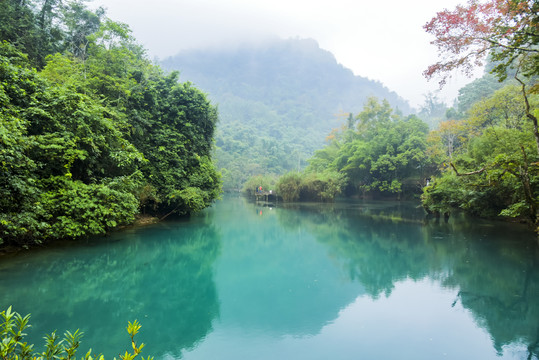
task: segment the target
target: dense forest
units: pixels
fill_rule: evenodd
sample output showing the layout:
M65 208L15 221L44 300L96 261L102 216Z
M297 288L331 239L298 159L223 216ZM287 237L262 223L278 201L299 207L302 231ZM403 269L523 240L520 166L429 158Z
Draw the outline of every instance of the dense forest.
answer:
M107 18L103 9L89 10L82 1L65 2L52 0L20 1L0 1L0 194L0 244L24 245L57 239L76 238L104 233L120 225L132 223L137 215L142 213L162 217L172 214L188 214L208 206L220 193L220 177L211 159L217 111L204 94L189 83L178 83L178 72L167 74L147 59L143 48L136 44L127 25L115 22Z
M449 215L453 210L461 210L476 216L516 218L536 225L539 193L538 152L534 124L528 115L539 107L539 95L522 91L523 86L513 78L500 83L494 80L489 72L462 89L456 107L448 109L446 118L430 131L427 124L414 115L404 117L394 112L388 102L371 97L359 114L350 117L345 125L330 134L327 145L308 160L310 165L302 172L290 172L277 180L265 177L254 177L247 182L247 191L262 183L265 188L275 188L285 201L308 200L332 201L337 195L396 199L420 197L428 213Z
M333 54L320 48L316 40L295 38L286 40L276 39L258 43L248 43L235 47L186 50L160 62L167 69L180 71L182 78L187 79L208 92L209 96L219 107L220 122L216 134L216 158L218 166L222 172L224 190L238 191L251 176L262 175L281 175L287 171L303 169L307 164L307 160L315 151L324 145L324 139L332 129L340 126L351 112L359 112L366 99L373 96L386 100L402 113L409 114L411 109L407 102L378 82L359 76L355 76L352 71L337 63Z
M513 208L526 211L526 191L536 192L536 173L530 171L529 190L524 187L526 182L514 172L528 165L533 169L535 158L533 124L527 120L525 102L520 89L514 79L501 83L492 80L492 76L488 73L461 89L457 106L447 110L447 114L435 129L429 131L427 124L415 115L403 116L395 112L387 102L371 97L357 115L350 115L346 123L328 136L326 146L316 152L309 160L309 166L302 172L292 172L272 182L265 177L254 177L247 184L246 189L253 189L258 182L266 188L275 188L285 201L306 200L333 200L337 195L397 199L419 197L424 188L423 203L428 212L447 214L453 209L463 209L474 215L487 216L502 215L529 219L525 212L513 212ZM539 105L537 96L530 96L528 100L531 107ZM486 166L490 173L469 173ZM478 93L477 88L482 88L484 95L474 100ZM497 162L503 161L506 165L496 167Z
M523 219L539 230L539 133L538 128L539 106L539 87L537 82L539 74L539 5L537 1L514 0L510 1L494 1L479 5L473 3L439 13L423 28L435 38L434 43L442 55L442 60L428 68L424 74L427 78L439 77L441 86L453 70L469 71L488 56L491 65L486 68L497 80L504 82L504 86L477 100L468 97L468 103L462 106L467 110L441 124L437 131L431 134L432 151L431 156L442 164L441 174L424 190L422 200L427 211L446 213L456 208L477 215L513 217ZM476 82L477 92L489 82L487 76L480 82Z
M357 76L336 62L333 55L321 49L314 40L302 39L275 40L228 49L212 49L184 51L161 62L165 68L179 70L183 76L208 91L220 109L220 125L216 135L216 157L223 174L225 190L243 190L249 193L259 187L276 190L285 201L308 200L327 201L339 196L401 199L422 197L423 205L429 213L447 215L456 208L478 216L517 218L535 224L538 209L537 154L534 143L534 118L538 106L536 79L533 69L537 67L536 47L537 37L531 36L520 45L529 49L504 60L492 45L484 75L461 89L455 103L450 108L438 99L436 93L426 93L424 105L413 115L407 103L379 83ZM512 10L514 17L532 14L534 9ZM521 25L533 33L533 22ZM482 11L473 7L465 11Z
M304 172L311 177L315 174L324 174L327 179L339 179L340 188L333 191L335 195L342 191L347 195L355 195L380 197L389 194L398 195L419 192L433 166L426 154L427 145L426 138L428 127L425 123L414 115L404 117L395 112L387 101L380 101L375 98L370 98L360 113L356 116L350 115L346 124L339 130L334 131L329 137L327 146L317 151L309 161L309 166ZM288 175L279 180L278 186L280 193L287 194L287 189L294 189ZM321 181L320 186L332 188L335 181ZM292 198L302 198L303 185L300 180L300 192Z

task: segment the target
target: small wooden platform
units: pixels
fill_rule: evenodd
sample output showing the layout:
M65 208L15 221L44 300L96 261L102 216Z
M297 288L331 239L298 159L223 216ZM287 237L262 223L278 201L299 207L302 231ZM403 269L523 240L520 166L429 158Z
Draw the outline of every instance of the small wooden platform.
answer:
M256 191L254 194L255 198L258 203L258 201L271 202L275 202L277 198L275 193L274 192L266 191Z

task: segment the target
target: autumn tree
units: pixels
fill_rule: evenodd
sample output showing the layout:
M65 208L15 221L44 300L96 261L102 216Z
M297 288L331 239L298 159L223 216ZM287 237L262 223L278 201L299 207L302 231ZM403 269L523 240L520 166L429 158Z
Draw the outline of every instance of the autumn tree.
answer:
M465 74L470 75L476 66L481 66L488 55L496 64L492 70L499 80L503 80L507 77L509 70L515 71L514 77L520 84L525 103L526 117L533 122L534 127L533 131L536 141L537 151L539 155L539 141L538 120L529 104L528 95L539 91L535 76L539 75L539 2L535 0L492 0L482 3L476 0L470 0L466 6L457 6L453 11L447 10L438 12L436 16L424 26L425 30L436 38L431 43L436 45L442 57L440 61L428 67L424 74L429 79L435 76L441 76L440 85L443 86L453 70L462 70Z
M539 75L539 68L536 64L539 60L539 2L532 0L491 0L485 3L481 3L476 0L470 0L466 6L457 6L454 11L445 10L440 13L424 26L426 31L436 37L431 43L436 45L443 56L442 60L428 67L424 74L429 79L436 75L442 75L441 84L445 84L451 70L460 69L469 75L476 66L481 66L489 53L497 64L492 71L503 79L507 74L507 69L520 63L524 76Z

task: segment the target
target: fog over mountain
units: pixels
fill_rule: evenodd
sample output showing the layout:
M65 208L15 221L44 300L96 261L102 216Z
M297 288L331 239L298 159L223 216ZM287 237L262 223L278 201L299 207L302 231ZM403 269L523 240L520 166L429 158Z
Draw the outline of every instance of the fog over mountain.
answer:
M224 47L183 51L162 61L161 65L168 70L179 70L181 81L190 81L205 92L213 102L219 106L220 120L217 137L217 158L219 166L225 169L225 188L237 188L251 175L271 173L278 174L306 165L305 160L324 145L324 139L332 129L340 126L350 113L358 114L367 98L372 96L388 100L393 107L405 114L412 112L409 103L377 81L354 75L352 71L338 63L332 53L320 48L316 40L295 38L286 40L275 39L228 48Z

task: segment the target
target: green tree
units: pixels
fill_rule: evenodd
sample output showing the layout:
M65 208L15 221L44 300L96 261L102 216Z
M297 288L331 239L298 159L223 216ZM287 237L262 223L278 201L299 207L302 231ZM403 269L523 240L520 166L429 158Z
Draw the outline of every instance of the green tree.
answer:
M474 80L460 89L459 88L458 105L458 110L461 116L465 116L465 113L471 108L473 104L493 94L497 90L505 86L505 82L499 82L497 78L492 74L487 72L480 78Z
M529 136L533 126L526 119L526 114L519 88L513 85L507 85L486 99L478 102L468 111L469 117L459 122L460 133L459 144L451 158L446 158L448 165L440 177L424 190L423 201L426 210L434 212L449 212L453 209L459 208L476 215L487 216L502 215L524 219L532 223L536 223L538 200L538 178L537 165L533 161L535 154L533 138ZM531 96L531 103L535 105L538 101L537 96Z
M282 197L283 201L288 202L298 201L300 198L301 185L302 177L300 173L295 172L291 172L284 175L279 179L277 187L278 194Z
M325 166L329 169L344 174L347 180L348 191L354 192L359 191L364 195L371 194L401 194L405 183L408 191L412 193L417 191L416 187L421 184L428 168L428 159L425 153L426 147L426 135L429 127L414 115L404 119L394 112L387 101L380 102L374 98L370 98L361 113L356 116L357 122L354 130L345 129L341 132L333 135L330 143L324 150L317 152L310 162L313 169L319 169Z
M433 170L432 165L426 153L427 146L426 137L429 126L415 116L403 117L392 109L387 101L380 102L375 98L369 98L362 111L355 118L349 116L348 123L339 130L334 130L328 137L328 146L316 151L309 161L309 165L303 173L291 173L279 179L279 194L288 201L301 200L331 200L343 191L350 195L361 194L365 196L409 195L418 194L427 174Z
M190 213L208 205L220 194L220 176L211 160L213 136L217 120L217 110L210 103L204 94L188 83L178 84L178 73L172 73L165 76L158 71L142 79L133 90L127 109L133 130L129 136L130 141L140 150L149 161L141 169L149 184L157 190L159 212L166 213L174 212L180 214ZM197 191L187 191L188 188L197 188Z
M132 183L136 181L138 163L144 160L142 154L123 138L120 128L126 124L116 119L107 117L108 112L100 103L87 96L72 92L66 88L53 86L33 70L27 68L25 57L11 46L5 43L0 45L0 98L2 102L0 110L0 137L0 155L2 170L0 177L2 196L0 219L0 239L21 244L58 238L72 238L103 233L117 225L131 222L138 209L137 201L131 193Z
M425 100L420 110L417 115L424 121L428 124L430 128L435 128L438 123L446 118L446 113L448 109L445 103L442 102L438 97L436 93L430 92L424 95Z

